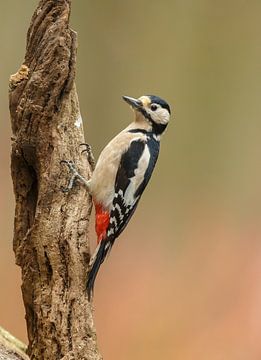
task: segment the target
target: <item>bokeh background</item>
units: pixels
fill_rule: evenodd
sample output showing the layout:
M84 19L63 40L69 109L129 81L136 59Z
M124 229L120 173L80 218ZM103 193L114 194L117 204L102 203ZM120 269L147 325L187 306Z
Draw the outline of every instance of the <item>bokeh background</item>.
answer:
M77 83L87 142L92 144L96 158L105 144L131 120L132 115L128 107L121 99L121 95L138 96L149 93L160 95L171 104L173 112L172 120L163 139L160 157L156 170L133 219L114 247L108 260L103 266L97 279L95 295L95 316L100 350L106 360L149 360L163 359L190 360L261 360L261 166L260 162L261 154L261 2L257 0L205 0L121 1L79 0L73 2L71 25L78 33L79 48L78 53ZM1 51L0 72L0 162L1 166L0 207L1 250L0 257L0 324L26 342L24 311L20 291L20 270L14 263L12 240L14 204L10 174L10 128L7 93L9 75L16 72L23 60L27 28L37 0L0 1L0 47ZM93 245L96 238L92 232Z

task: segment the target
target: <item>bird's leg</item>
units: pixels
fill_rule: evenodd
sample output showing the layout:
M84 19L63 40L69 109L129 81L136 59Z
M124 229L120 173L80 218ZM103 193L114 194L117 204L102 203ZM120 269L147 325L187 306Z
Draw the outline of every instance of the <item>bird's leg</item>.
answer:
M92 151L91 146L87 143L81 143L80 146L84 146L86 148L82 150L81 154L85 153L86 151L88 161L91 167L92 172L94 171L95 167L95 161Z
M89 182L88 180L87 180L81 175L79 173L76 169L74 163L71 161L63 160L59 163L63 163L67 165L71 174L71 178L70 179L67 187L63 187L62 190L64 192L68 192L72 189L74 185L76 180L80 180L86 187L88 191L90 191Z

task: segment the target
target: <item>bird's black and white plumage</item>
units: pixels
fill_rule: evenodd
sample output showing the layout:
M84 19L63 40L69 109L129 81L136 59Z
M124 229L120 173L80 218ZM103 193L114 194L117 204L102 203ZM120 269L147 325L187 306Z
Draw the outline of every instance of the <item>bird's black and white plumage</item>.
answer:
M115 240L121 233L128 223L136 208L142 194L151 176L159 154L160 144L160 137L165 130L170 118L170 107L164 100L156 96L149 95L136 99L125 96L123 98L134 110L135 114L135 118L133 122L113 139L104 149L101 153L91 179L88 182L88 186L92 195L96 211L96 230L98 238L98 245L94 254L90 262L90 270L88 275L87 288L89 299L93 290L94 282L100 266L111 248Z

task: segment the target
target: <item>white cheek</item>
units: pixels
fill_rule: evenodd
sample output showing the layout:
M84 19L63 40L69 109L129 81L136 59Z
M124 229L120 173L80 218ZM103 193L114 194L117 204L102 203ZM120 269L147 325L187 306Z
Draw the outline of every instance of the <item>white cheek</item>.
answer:
M169 121L169 117L170 117L169 113L166 109L162 108L160 108L155 111L156 112L150 111L150 115L153 120L157 123L162 124L167 124Z

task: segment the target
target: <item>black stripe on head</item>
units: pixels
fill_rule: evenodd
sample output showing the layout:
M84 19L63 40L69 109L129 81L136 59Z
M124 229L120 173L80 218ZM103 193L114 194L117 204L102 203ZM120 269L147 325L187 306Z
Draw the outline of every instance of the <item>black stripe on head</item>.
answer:
M161 124L157 123L151 119L150 119L152 126L153 131L155 134L156 135L161 135L165 130L167 126L167 124Z
M138 111L142 113L143 116L147 119L148 119L152 126L152 131L157 135L161 135L165 130L167 126L167 124L162 124L156 123L146 111L144 108L139 108Z
M151 102L152 103L159 104L161 107L166 109L166 111L167 109L170 115L171 113L170 107L169 105L166 101L159 97L154 95L146 95L150 98Z

